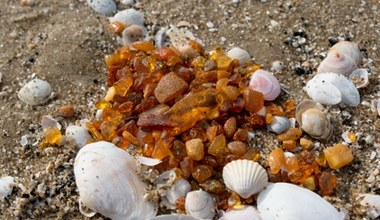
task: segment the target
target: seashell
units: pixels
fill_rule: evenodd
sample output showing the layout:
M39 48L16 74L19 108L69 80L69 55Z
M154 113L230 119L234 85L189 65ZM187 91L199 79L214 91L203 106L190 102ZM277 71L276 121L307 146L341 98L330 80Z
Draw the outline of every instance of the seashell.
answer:
M59 129L60 131L62 127L60 124L57 120L50 116L44 115L41 120L41 125L43 129L46 129L48 127L55 127Z
M186 215L170 214L166 215L162 215L154 217L148 220L201 220L201 219L193 217L194 216Z
M360 68L352 72L352 73L349 77L349 78L353 83L356 87L357 88L361 88L366 87L369 83L368 75L368 71L366 69Z
M199 190L195 190L197 191L192 191L188 193L187 193L185 201L185 207L186 213L194 217L204 219L211 219L214 217L215 213L215 202L210 194L205 191Z
M155 158L151 158L142 156L137 156L138 161L142 164L148 166L155 166L161 163L163 161Z
M278 116L274 116L274 119L272 123L268 125L267 124L267 128L271 131L276 133L277 134L283 133L291 127L291 121L286 117Z
M74 125L70 125L66 128L65 135L69 141L73 142L76 146L79 149L85 146L91 138L91 136L89 133L88 129L85 128L80 126Z
M276 78L273 74L264 70L259 69L255 71L252 75L249 83L249 87L254 90L260 92L264 94L264 100L268 101L272 101L276 99L279 95L281 91L281 87L280 84Z
M332 136L333 128L329 118L323 113L324 109L322 105L312 100L306 99L299 103L296 109L296 118L297 122L304 131L314 138L319 139L328 139Z
M117 10L116 5L114 1L112 0L87 0L87 4L96 12L100 13L104 15L108 15L111 14Z
M256 208L252 206L242 206L241 208L239 207L240 208L231 209L224 213L223 216L218 220L262 220L260 214Z
M165 28L161 28L156 34L154 37L155 46L159 48L166 46L170 43L167 42L168 39L168 36L166 35L167 29Z
M363 194L362 197L364 197L360 202L361 205L367 208L368 212L367 211L367 216L371 218L371 219L375 219L379 217L380 215L380 195L368 194Z
M144 14L132 8L131 8L117 12L114 16L109 18L109 22L111 23L117 21L125 24L132 25L138 25L142 26L143 25L145 21Z
M131 155L127 152L118 148L113 144L109 142L102 141L89 144L83 147L78 153L75 159L74 167L74 171L76 182L79 192L79 201L81 213L88 217L94 216L97 212L111 219L148 219L155 216L157 212L154 207L154 204L144 199L144 195L146 186L136 174L136 168Z
M306 85L306 90L309 96L314 100L323 104L332 105L336 104L341 103L352 106L358 105L360 102L360 95L357 89L353 83L342 75L334 73L321 73L314 76Z
M176 200L181 197L186 196L187 193L191 191L191 187L190 183L186 180L182 178L181 178L177 180L176 180L169 190L167 190L166 195L166 199L170 202L168 203L172 204L175 208Z
M268 178L267 174L265 170L261 165L256 162L249 160L236 160L227 164L223 169L223 179L226 187L240 195L243 198L247 198L259 192L266 186L268 182Z
M238 47L235 47L233 48L227 52L227 54L230 58L235 59L239 61L240 65L242 65L249 61L250 60L250 56L248 52L247 51L242 49Z
M14 186L15 185L14 178L10 176L0 177L0 199L2 200L6 197L11 194Z
M339 73L347 76L351 74L358 66L361 61L362 57L359 47L355 43L346 41L341 41L333 46L329 51L327 57L323 60L318 68L317 73L323 73L328 72Z
M134 42L144 40L148 40L149 38L148 32L145 27L138 25L131 25L129 26L123 30L122 35L122 41L124 45L132 45Z
M266 114L266 108L264 105L257 113L258 115L265 116Z
M33 80L29 82L21 88L19 92L18 93L18 98L25 103L33 106L45 104L51 97L53 91L51 85L46 81L38 79L33 79Z
M170 42L173 46L177 48L180 53L189 56L193 56L197 53L196 52L188 43L188 41L193 40L197 41L197 42L201 43L200 39L196 38L189 30L183 29L179 29L175 27L171 27L166 33L170 40Z
M122 3L122 4L130 6L134 4L135 2L135 0L121 0L120 3Z
M272 64L271 70L277 72L281 72L284 68L285 67L283 63L284 62L278 61L274 61Z
M319 220L323 219L336 220L343 220L342 215L329 203L317 194L307 189L288 183L272 183L259 193L257 200L258 210L263 220L278 220L282 219L301 220L307 219L310 220Z
M374 99L376 100L372 100L371 103L371 110L375 113L377 113L380 117L380 99Z

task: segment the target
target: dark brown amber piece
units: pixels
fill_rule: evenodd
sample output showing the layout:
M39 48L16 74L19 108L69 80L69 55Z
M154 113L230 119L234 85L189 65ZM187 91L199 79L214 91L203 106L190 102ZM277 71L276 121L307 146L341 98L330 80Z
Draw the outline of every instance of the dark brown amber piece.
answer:
M260 92L255 91L247 87L243 92L244 104L245 109L251 113L252 114L256 113L262 109L264 105L264 95Z
M207 165L197 165L199 166L195 166L193 172L192 171L192 176L198 183L202 183L209 179L212 175L213 171L212 167L211 167Z
M336 176L328 172L322 172L321 176L319 178L320 194L324 196L326 196L330 195L333 191L337 183L337 179Z

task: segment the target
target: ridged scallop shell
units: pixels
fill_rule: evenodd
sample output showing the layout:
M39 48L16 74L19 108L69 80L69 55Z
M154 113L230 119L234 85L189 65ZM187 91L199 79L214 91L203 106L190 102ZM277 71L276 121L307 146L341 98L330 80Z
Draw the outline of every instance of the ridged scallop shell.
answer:
M210 194L205 191L199 190L195 190L197 191L192 191L190 192L186 195L185 206L186 213L194 217L204 219L211 219L214 217L215 213L215 202L213 198Z
M314 100L323 104L332 105L336 104L341 103L352 106L358 105L360 102L360 95L357 89L353 83L341 74L331 73L321 73L314 76L306 85L306 90L308 95Z
M46 81L38 79L33 79L33 80L29 82L21 88L19 92L18 93L18 98L25 103L33 106L45 104L51 97L53 90L50 84Z
M112 143L102 141L89 144L83 147L78 153L75 159L74 171L76 182L79 192L79 201L81 213L88 217L94 216L97 212L111 219L147 219L156 216L156 211L152 203L144 199L144 195L146 186L136 174L136 168L131 155L125 151L118 148Z
M263 220L282 220L286 219L293 220L320 220L324 219L335 220L343 220L343 216L329 203L317 194L309 190L293 184L285 183L272 183L259 193L257 200L258 209Z
M259 69L255 71L252 75L249 83L249 87L254 90L263 93L264 97L264 100L271 101L275 100L279 95L281 91L281 87L280 84L276 78L273 74L267 71Z
M144 40L148 40L149 38L148 32L145 27L138 25L131 25L129 26L123 30L122 35L122 41L124 45L132 45L134 42Z
M261 165L256 162L249 160L236 160L227 164L223 169L223 179L225 184L227 188L238 194L243 198L247 198L257 193L263 189L267 185L268 181L268 177L266 171Z
M219 220L262 220L261 216L257 209L252 206L243 206L238 208L227 210Z
M144 14L132 8L131 8L117 12L114 16L109 18L110 23L117 21L125 24L132 25L138 25L142 26L143 25L145 21Z
M227 52L227 54L230 58L235 59L239 61L240 65L244 65L246 62L250 60L250 56L248 52L247 51L242 49L238 47L235 47L233 48Z
M284 132L288 130L291 126L291 122L287 117L279 116L274 116L274 119L272 123L268 125L267 124L267 128L271 131L276 133L277 134L283 133Z
M352 72L352 73L349 77L349 78L353 83L356 87L357 88L361 88L366 87L369 83L368 75L368 71L366 69L360 68Z

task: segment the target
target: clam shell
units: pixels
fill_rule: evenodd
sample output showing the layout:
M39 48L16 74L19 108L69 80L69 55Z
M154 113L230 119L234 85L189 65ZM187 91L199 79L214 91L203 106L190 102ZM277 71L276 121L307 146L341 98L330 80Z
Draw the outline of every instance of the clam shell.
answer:
M272 123L267 126L267 128L271 131L276 133L277 134L283 133L291 127L291 122L287 117L279 116L274 116L274 119Z
M286 219L293 220L319 220L323 219L336 220L343 220L342 216L331 204L315 193L307 189L292 184L284 183L275 183L273 184L269 184L264 190L259 193L257 201L258 209L263 220L282 220Z
M266 171L261 165L256 162L249 160L236 160L227 164L223 169L223 179L226 187L240 195L243 198L247 198L257 193L263 189L267 185L268 181L268 177Z
M215 213L215 203L211 195L205 191L199 190L195 191L191 191L186 195L185 206L186 213L194 217L204 219L211 219L214 217Z
M325 108L319 103L313 100L307 99L305 99L297 105L295 114L296 116L296 120L301 126L302 124L302 116L303 112L304 112L309 109L313 108L321 110L322 112L325 111Z
M349 78L353 83L356 87L357 88L361 88L366 87L369 83L368 75L368 71L366 69L360 68L352 72L352 73L349 77Z
M124 10L118 12L112 17L109 18L110 23L117 21L125 24L132 25L138 25L142 26L143 25L145 21L144 14L132 8Z
M248 52L247 51L242 49L238 47L235 47L233 48L227 52L227 54L230 58L239 60L240 65L246 64L245 63L250 60L250 56Z
M167 200L173 205L177 204L176 203L176 200L181 197L186 196L187 193L191 191L191 187L190 183L186 180L182 178L177 180L176 180L169 190L167 190L166 195Z
M332 47L331 47L329 51L331 52L335 52L333 51L339 52L345 55L350 57L354 62L357 67L361 62L362 58L362 55L359 48L359 47L356 43L348 41L341 41L337 43Z
M129 26L123 30L122 35L122 41L124 45L132 45L134 42L144 40L148 40L149 38L148 32L145 27L138 25L131 25Z
M53 91L53 90L50 84L46 81L38 79L33 79L33 80L29 82L21 88L19 92L18 93L18 98L25 103L33 106L45 104L49 99L50 98Z
M223 216L218 220L262 220L260 214L257 209L252 206L243 206L235 209L231 209L224 213Z
M89 133L88 129L85 128L80 126L74 125L70 125L66 128L65 135L68 139L70 141L74 144L75 144L78 149L82 148L83 147L87 144L91 137L91 136Z
M79 201L81 213L88 217L92 216L97 212L111 219L147 219L156 216L156 211L152 203L144 199L144 195L146 186L136 174L136 168L132 157L125 151L118 148L112 143L102 141L89 144L83 147L78 153L75 159L74 167L74 171L76 182L79 192Z
M111 14L117 10L116 5L114 1L112 0L87 0L87 4L95 11L104 15L108 15Z
M249 87L254 90L263 93L264 97L264 100L268 101L272 101L278 97L281 91L281 87L280 84L276 78L273 74L264 70L259 69L252 74L249 84Z

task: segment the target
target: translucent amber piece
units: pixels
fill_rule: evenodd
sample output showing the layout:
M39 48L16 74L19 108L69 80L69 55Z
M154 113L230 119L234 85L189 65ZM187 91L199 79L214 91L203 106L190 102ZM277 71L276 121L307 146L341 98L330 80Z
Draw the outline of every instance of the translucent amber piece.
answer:
M201 53L203 50L203 48L197 41L193 40L189 40L188 43L196 52Z
M235 101L241 93L239 89L237 87L233 86L226 86L223 91L228 97L230 100Z
M319 180L320 194L323 196L327 196L331 194L336 186L337 182L337 180L336 176L328 172L322 172L321 177L320 175Z
M188 178L192 173L194 168L194 164L192 159L189 157L185 157L180 163L180 167L182 171L183 175L184 178Z
M185 143L187 155L194 160L198 161L203 159L204 155L204 146L202 140L198 138L194 139L192 139L185 142L187 143Z
M245 142L249 140L248 132L246 130L239 128L235 133L233 136L233 140L236 141L240 141Z
M280 172L280 171L286 163L285 160L285 158L283 150L281 148L277 148L271 152L268 157L268 163L271 169L271 173L274 174L276 174Z
M100 133L94 125L94 123L88 122L87 124L86 122L86 127L88 128L90 132L97 141L99 141L104 140L104 139Z
M224 135L218 135L210 145L208 149L208 153L211 155L216 156L220 156L227 152L226 145L226 140Z
M199 166L195 166L193 172L192 171L192 176L198 183L202 183L209 179L212 175L213 171L212 167L211 167L207 165L197 165Z
M251 113L252 114L256 113L262 109L264 105L264 97L262 93L260 92L255 91L249 88L245 88L243 92L243 96L245 105L244 104L245 109Z
M302 186L310 190L315 191L316 189L316 181L314 176L311 176L307 178L302 182Z
M289 99L287 99L283 104L282 102L282 106L288 111L293 110L295 110L297 105L296 104L294 101L295 100Z
M133 106L134 108L133 102L128 101L126 102L121 104L118 109L120 113L124 114L126 116L130 116L132 114Z
M128 141L132 144L136 146L138 146L138 142L137 138L133 136L130 132L126 131L125 130L122 134L123 138Z
M206 59L202 56L200 56L196 57L192 62L192 65L195 67L201 68L203 69Z
M216 61L215 59L217 66L218 70L227 70L229 69L232 62L232 59L230 57L226 56L219 56L221 57L217 57Z
M155 47L152 42L146 41L137 41L133 43L133 47L137 50L147 52L153 50Z
M295 149L296 147L296 141L294 140L285 140L287 141L283 141L283 145L282 145L284 149L291 151Z
M351 151L348 146L345 145L340 143L326 149L323 152L326 158L328 164L330 168L334 169L338 169L352 162L353 158L352 152Z
M163 139L161 139L156 142L154 149L152 153L152 157L158 159L162 159L170 155L171 154L170 149L170 145L167 145Z
M60 131L57 127L49 127L45 128L43 133L44 139L39 146L44 147L49 144L56 144L62 139L62 135Z
M232 138L235 133L237 129L237 121L236 117L230 117L230 118L226 120L225 124L223 125L223 129L225 134L227 138Z
M319 166L325 167L327 166L327 162L326 157L325 157L323 152L322 152L318 154L315 159Z
M104 98L105 101L112 101L114 97L116 94L116 90L113 86L108 89L106 94Z
M350 131L348 134L348 138L351 142L355 142L356 140L356 136L354 132Z
M283 116L285 113L282 107L271 102L270 102L265 105L266 107L266 109L267 113L271 113L272 115L279 116Z
M246 159L256 161L258 161L260 157L260 150L254 147L249 147L251 148L248 148L246 153L240 158L242 159Z
M232 193L228 199L228 205L229 207L236 208L236 209L240 208L242 204L241 201L241 200L238 194L234 193Z
M299 128L291 128L289 129L285 132L277 136L277 138L281 141L293 140L297 140L300 139L300 138L302 134L302 130Z
M207 138L211 143L214 140L217 135L218 130L218 126L217 125L213 125L209 127L208 127L206 131Z
M247 71L248 73L252 73L261 68L260 65L251 65L247 67Z
M216 90L221 92L225 92L224 91L228 84L229 80L228 78L221 78L223 79L219 79L216 84Z
M160 47L162 48L157 48L154 50L154 54L160 59L164 61L168 61L170 57L174 56L175 54L173 50L171 48L167 47Z
M112 141L117 135L117 127L115 123L110 121L105 121L101 124L100 128L100 132L103 138L107 141Z
M300 144L302 148L306 150L310 150L314 147L314 143L312 141L305 138L301 138L300 140Z
M298 170L299 168L299 164L298 160L296 156L289 156L291 157L287 157L285 161L286 161L285 164L286 168L289 173L292 172L294 172Z
M103 100L99 100L101 101L98 101L95 103L95 107L98 109L104 109L108 107L108 108L112 106L111 105L108 101Z
M117 81L113 86L115 88L116 92L117 95L121 96L125 96L129 90L133 83L134 82L132 77L128 76L125 78L123 78Z
M108 29L111 33L116 34L120 34L123 30L125 28L125 24L122 23L118 21L115 21L113 22L108 25Z

